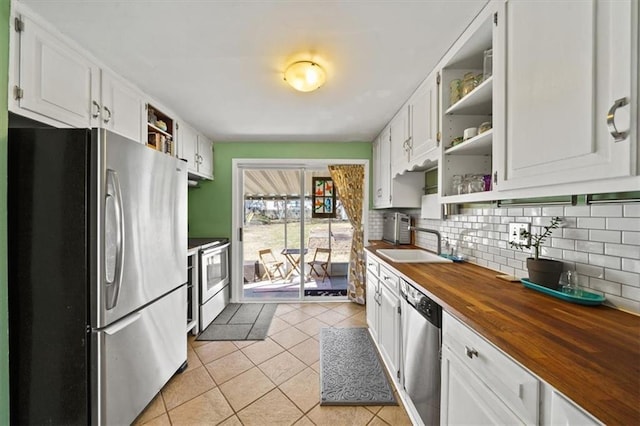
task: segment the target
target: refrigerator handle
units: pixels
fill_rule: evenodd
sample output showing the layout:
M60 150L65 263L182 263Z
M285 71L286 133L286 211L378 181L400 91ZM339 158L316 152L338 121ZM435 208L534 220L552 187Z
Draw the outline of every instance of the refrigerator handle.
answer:
M132 314L125 318L120 320L113 324L103 329L103 332L109 335L114 335L118 333L118 332L132 324L138 320L142 317L142 313L138 311Z
M105 215L108 219L111 212L108 210L113 209L113 214L115 237L115 247L109 250L110 246L105 248L105 254L106 310L113 309L117 304L120 289L122 281L124 256L124 217L122 205L122 197L117 172L108 168L107 173L107 184L105 210ZM108 234L105 238L105 245L113 244L113 236ZM115 249L114 260L109 255ZM113 265L113 271L111 274L110 260ZM111 227L107 226L107 234Z

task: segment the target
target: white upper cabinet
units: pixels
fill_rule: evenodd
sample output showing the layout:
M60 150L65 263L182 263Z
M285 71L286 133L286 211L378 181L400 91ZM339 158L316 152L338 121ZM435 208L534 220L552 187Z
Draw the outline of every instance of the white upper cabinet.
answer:
M374 143L373 159L374 167L374 208L415 208L420 207L425 179L423 172L409 172L393 177L391 176L393 152L392 145L394 142L392 136L393 128L390 124L380 134ZM401 128L395 132L402 135Z
M422 170L426 168L435 167L438 161L439 153L436 149L438 145L438 110L439 74L433 73L422 83L407 102L399 111L390 124L391 130L392 164L392 178L408 171Z
M486 6L455 43L438 66L441 76L440 125L443 150L442 159L439 165L439 189L442 202L453 203L480 201L495 198L496 185L489 185L495 175L495 164L500 155L497 151L503 137L504 118L502 97L504 77L500 63L503 53L500 46L505 26L504 1L493 1Z
M198 136L197 131L185 122L180 122L176 125L178 152L178 157L187 161L188 165L188 171L191 173L197 173L198 170L197 165L197 158Z
M180 122L177 126L178 157L187 161L188 165L188 171L191 177L209 179L213 179L213 142L207 138L185 122Z
M390 165L391 151L390 130L388 125L376 139L373 146L373 159L374 171L373 175L374 187L374 207L378 208L382 208L390 206Z
M506 6L507 31L506 38L506 138L503 146L505 165L504 173L499 177L501 190L592 181L635 175L635 151L637 124L637 90L637 57L638 41L636 32L638 12L631 0L559 0L542 4L528 0L510 0ZM609 185L607 192L616 190ZM607 124L609 114L611 123Z
M142 126L144 119L143 111L144 107L144 103L142 99L142 94L134 87L122 79L111 73L103 69L101 75L101 126L138 142L142 142Z
M391 178L403 173L406 169L408 161L409 151L408 153L409 135L408 131L409 121L409 109L408 105L404 105L392 120L390 124L391 152Z
M199 175L207 179L214 179L214 165L213 161L214 157L213 152L213 141L201 134L198 134L198 152L199 158L198 171Z
M9 110L36 119L44 116L46 122L61 127L94 127L98 125L100 112L99 86L100 72L97 65L62 41L51 31L38 24L29 17L22 15L15 15L12 22L13 30L18 34L11 34L14 41L12 59L19 64L10 68L12 74L11 79Z
M438 72L430 74L409 100L408 106L409 122L408 157L407 170L411 171L425 167L433 166L437 163L439 155L437 148L439 144L439 121L438 117L439 109L439 88L440 76Z

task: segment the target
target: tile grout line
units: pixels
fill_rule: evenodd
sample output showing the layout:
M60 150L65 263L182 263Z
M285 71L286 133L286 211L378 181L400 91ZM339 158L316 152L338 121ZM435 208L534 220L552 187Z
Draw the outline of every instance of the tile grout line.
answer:
M282 351L261 361L258 365L242 350L260 342L257 341L241 348L236 343L236 341L231 341L235 348L231 353L216 358L205 364L203 360L196 350L196 348L203 345L193 346L193 341L188 341L189 348L194 352L201 365L197 368L202 367L206 371L208 376L214 384L214 387L168 410L161 391L160 393L164 412L158 416L147 421L152 421L166 414L170 423L174 424L169 413L181 406L217 388L219 392L223 397L225 401L234 413L220 421L222 422L226 421L235 416L242 423L238 413L247 408L266 395L277 389L302 415L296 422L306 417L310 420L307 415L321 404L316 403L312 407L305 411L294 402L262 369L259 365L265 363L277 356L287 353L292 356L304 365L304 369L284 381L281 385L283 385L305 371L309 371L319 374L313 367L290 351L297 346L312 339L318 341L317 337L296 327L303 322L314 319L327 325L327 327L336 327L337 325L362 313L361 308L359 312L350 311L344 313L344 310L338 311L336 309L345 306L341 304L330 308L326 306L324 311L311 314L302 309L305 306L293 306L289 304L283 304L293 308L281 314L274 314L274 317L278 318L288 326L273 335L290 330L294 330L304 335L305 339L295 344L290 348L286 348L276 341L268 333L265 340L268 339L282 350ZM253 368L257 368L267 379L274 387L254 400L250 402L237 411L233 407L227 397L220 389L221 385L245 373ZM239 352L248 359L252 366L248 369L229 378L223 383L218 383L206 366L226 356ZM340 319L332 324L327 324L316 316L332 311L340 315L345 318ZM304 319L293 324L279 317L295 312L293 311L297 311L310 317ZM388 424L384 419L380 418L376 412L366 409L374 415L368 424L377 419ZM344 325L350 327L354 325Z

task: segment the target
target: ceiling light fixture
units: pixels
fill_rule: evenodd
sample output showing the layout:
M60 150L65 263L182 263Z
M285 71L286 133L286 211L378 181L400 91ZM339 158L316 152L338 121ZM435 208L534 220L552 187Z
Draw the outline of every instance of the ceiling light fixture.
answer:
M325 71L321 66L314 62L308 61L300 61L292 64L284 71L284 80L295 89L302 92L308 92L313 91L321 87L325 83L326 77Z

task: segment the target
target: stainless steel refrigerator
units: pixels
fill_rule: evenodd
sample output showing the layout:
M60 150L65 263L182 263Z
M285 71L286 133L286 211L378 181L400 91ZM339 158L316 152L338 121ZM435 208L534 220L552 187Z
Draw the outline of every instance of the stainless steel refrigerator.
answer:
M94 129L10 129L8 142L9 298L10 424L130 424L176 371L186 364L187 178L186 163L110 132Z

